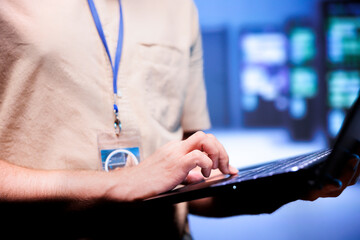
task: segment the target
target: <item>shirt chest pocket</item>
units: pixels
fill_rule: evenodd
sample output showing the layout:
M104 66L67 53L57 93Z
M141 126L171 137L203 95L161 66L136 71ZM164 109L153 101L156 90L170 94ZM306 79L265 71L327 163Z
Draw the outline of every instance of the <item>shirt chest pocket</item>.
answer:
M186 54L177 48L165 45L155 44L145 44L143 43L138 45L138 70L142 72L140 75L144 94L143 98L150 114L157 122L169 131L176 131L180 126L183 106L186 93L187 77L188 71Z

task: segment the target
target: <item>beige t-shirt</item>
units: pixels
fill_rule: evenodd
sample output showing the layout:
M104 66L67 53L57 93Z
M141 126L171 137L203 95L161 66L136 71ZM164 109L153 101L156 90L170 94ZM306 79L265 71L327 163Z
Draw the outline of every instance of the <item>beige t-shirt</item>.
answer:
M2 0L0 11L0 159L16 164L33 168L52 169L101 169L98 151L97 136L103 132L112 132L114 119L113 106L112 72L108 58L95 26L86 0ZM118 88L122 93L122 97L118 99L119 113L124 131L136 129L140 132L143 157L148 156L159 147L170 140L181 139L183 132L204 129L210 126L205 96L202 67L202 54L197 12L192 0L123 0L124 40L118 80ZM96 5L111 53L114 58L118 35L119 9L118 0L94 0ZM186 211L178 209L180 219L184 219Z

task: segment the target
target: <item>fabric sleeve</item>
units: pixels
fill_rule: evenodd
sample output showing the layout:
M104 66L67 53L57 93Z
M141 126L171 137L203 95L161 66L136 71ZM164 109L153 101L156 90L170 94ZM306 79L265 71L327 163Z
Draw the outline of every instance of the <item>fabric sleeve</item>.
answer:
M193 5L192 33L193 37L193 43L190 50L190 56L189 77L187 87L186 95L183 112L182 121L182 125L184 132L194 131L199 130L205 130L211 127L207 104L203 70L203 60L202 47L201 36L199 27L198 14L195 5Z

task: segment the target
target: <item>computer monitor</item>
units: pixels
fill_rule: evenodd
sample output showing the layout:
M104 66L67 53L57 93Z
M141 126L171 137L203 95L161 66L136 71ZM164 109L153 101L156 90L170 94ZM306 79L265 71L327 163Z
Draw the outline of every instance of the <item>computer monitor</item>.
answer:
M360 63L360 14L360 2L345 1L343 2L328 2L325 7L326 15L326 22L327 60L327 64L331 67L347 66L350 67L358 67Z
M340 128L344 119L345 114L357 96L360 86L360 1L327 1L323 3L323 34L324 52L323 56L324 68L322 79L324 80L326 89L326 103L327 107L326 122L326 131L330 142L334 139Z
M243 116L243 125L246 127L260 127L283 126L283 122L284 112L287 106L287 101L286 94L288 87L288 74L286 65L287 59L287 38L284 32L278 30L254 28L250 28L241 30L239 42L240 56L240 69L239 74Z

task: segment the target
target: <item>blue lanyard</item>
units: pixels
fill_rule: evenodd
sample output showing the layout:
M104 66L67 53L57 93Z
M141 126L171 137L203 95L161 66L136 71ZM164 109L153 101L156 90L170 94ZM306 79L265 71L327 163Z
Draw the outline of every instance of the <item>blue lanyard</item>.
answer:
M120 18L119 28L118 39L115 57L115 62L113 63L111 55L108 46L99 16L94 3L93 0L88 0L88 4L99 35L105 48L107 54L110 62L113 74L113 82L114 104L114 112L115 116L114 127L117 134L121 133L121 124L120 120L118 116L118 111L117 100L116 102L118 92L117 87L117 78L122 52L124 30L123 25L123 17L121 4L121 0L119 0Z

